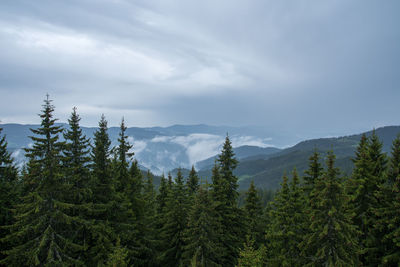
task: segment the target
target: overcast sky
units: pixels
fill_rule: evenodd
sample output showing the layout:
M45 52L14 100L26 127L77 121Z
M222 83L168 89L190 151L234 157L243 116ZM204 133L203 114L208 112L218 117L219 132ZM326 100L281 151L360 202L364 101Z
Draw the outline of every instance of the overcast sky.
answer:
M111 125L117 125L123 115L129 126L165 126L173 124L256 125L280 131L326 136L359 132L384 125L400 125L400 0L321 1L235 1L229 0L175 1L71 0L67 1L41 0L35 1L1 0L0 7L0 119L3 123L39 123L38 115L45 94L49 93L56 107L56 117L65 122L73 106L77 106L84 126L95 126L103 112Z

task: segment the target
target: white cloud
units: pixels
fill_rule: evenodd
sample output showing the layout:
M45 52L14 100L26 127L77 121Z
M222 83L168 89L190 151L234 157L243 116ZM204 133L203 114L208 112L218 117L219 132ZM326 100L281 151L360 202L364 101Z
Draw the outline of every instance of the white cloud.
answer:
M186 153L189 159L189 163L192 165L199 161L209 158L218 154L221 150L225 137L217 135L209 134L198 133L194 133L186 136L158 136L152 139L151 142L170 142L178 144L182 146L186 149ZM264 139L258 138L251 136L231 136L232 146L235 147L246 145L265 147L269 146L269 144L265 142L271 139Z
M134 140L134 138L130 136L128 136L128 142L133 145L133 146L130 152L134 152L136 155L140 154L144 149L145 151L146 145L147 147L147 142L146 142L142 140Z

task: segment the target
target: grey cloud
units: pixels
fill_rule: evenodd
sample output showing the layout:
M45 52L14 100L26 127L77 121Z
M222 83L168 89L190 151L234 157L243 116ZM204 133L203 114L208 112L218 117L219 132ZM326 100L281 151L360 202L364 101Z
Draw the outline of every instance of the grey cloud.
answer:
M398 12L400 5L398 1L290 1L260 1L242 2L222 1L88 1L27 1L2 1L0 11L0 88L1 94L0 119L4 122L38 122L36 118L42 99L47 91L55 100L57 117L65 122L72 107L77 105L85 125L96 125L101 113L105 113L111 125L117 125L123 115L133 125L144 126L180 123L191 124L201 123L235 125L261 125L275 130L305 137L353 133L384 124L399 124L398 113L400 108L395 100L399 98L400 33Z

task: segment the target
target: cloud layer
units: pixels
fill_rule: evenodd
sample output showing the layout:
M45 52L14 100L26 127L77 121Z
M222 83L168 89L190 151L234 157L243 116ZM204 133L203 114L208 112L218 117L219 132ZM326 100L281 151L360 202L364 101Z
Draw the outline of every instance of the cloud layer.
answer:
M0 15L0 121L5 122L38 123L37 114L45 94L49 93L55 101L57 116L65 122L73 106L77 106L85 125L96 125L100 114L104 112L112 125L116 125L124 115L130 125L141 126L202 123L232 125L257 125L305 137L352 133L387 124L399 124L400 74L400 31L399 2L394 0L383 3L376 1L252 1L248 2L216 1L139 1L109 0L39 1L8 0L1 2Z

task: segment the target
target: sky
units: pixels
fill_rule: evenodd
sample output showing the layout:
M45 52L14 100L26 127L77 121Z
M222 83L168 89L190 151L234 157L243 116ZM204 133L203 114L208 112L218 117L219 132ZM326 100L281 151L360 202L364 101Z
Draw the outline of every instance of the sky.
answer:
M177 1L72 0L66 1L40 0L36 1L2 0L0 4L0 117L1 123L40 123L38 115L47 92L54 101L56 117L65 122L75 105L85 126L96 126L103 112L112 127L118 125L123 115L128 126L166 126L176 124L201 124L240 126L253 125L277 132L323 137L356 133L387 125L400 125L400 1L395 0L281 1L254 0L246 1L219 0Z

